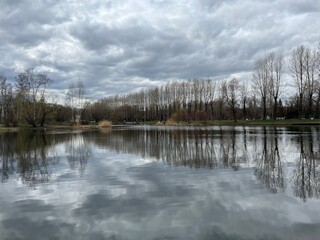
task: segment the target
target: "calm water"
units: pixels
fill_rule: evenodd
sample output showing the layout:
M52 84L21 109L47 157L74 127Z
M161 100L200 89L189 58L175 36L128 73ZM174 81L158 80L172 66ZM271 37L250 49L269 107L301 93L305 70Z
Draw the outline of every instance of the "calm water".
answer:
M320 128L312 127L297 128L229 127L182 128L148 127L115 128L111 131L33 133L35 132L5 133L0 134L0 239L202 239L291 239L320 239Z

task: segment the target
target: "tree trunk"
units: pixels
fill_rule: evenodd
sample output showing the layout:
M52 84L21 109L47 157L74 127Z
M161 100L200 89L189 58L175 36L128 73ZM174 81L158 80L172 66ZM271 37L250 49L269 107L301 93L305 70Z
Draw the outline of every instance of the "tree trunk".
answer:
M312 95L314 94L309 94L308 101L308 118L311 118L313 113L312 109L312 105L313 101L312 100Z
M266 120L267 114L266 98L267 97L263 97L263 120Z
M246 120L247 116L246 117L247 113L246 106L246 102L244 99L243 104L243 119Z
M277 97L274 97L274 101L273 114L273 119L276 120L277 116L278 102Z

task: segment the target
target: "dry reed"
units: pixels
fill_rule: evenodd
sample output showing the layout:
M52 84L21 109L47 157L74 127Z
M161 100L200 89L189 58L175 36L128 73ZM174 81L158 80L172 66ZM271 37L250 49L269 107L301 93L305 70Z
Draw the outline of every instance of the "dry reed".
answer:
M99 122L98 125L100 128L108 128L112 127L112 122L107 120L103 120Z

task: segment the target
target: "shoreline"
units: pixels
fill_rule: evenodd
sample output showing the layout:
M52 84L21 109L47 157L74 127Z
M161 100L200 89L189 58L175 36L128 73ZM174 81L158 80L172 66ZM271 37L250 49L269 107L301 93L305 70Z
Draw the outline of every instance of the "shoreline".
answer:
M169 124L157 122L151 121L153 122L142 122L139 124L131 125L129 124L120 126L141 126L143 125L158 126L276 126L320 126L320 119L313 119L315 120L307 119L291 119L289 120L238 120L236 123L232 120L222 120L202 121L176 122L170 121ZM61 129L68 130L82 130L105 129L98 126L100 125L76 125L72 126L68 125L47 125L44 127L37 127L35 128L24 125L15 127L8 127L0 126L0 133L5 132L15 132L21 130L57 130ZM115 124L114 126L118 126L120 125ZM112 127L107 128L113 128Z
M164 123L152 124L149 125L165 126L316 126L320 125L320 119L311 120L307 119L291 119L289 120L239 120L235 122L236 121L230 120L223 120L201 121L179 122L174 122L170 121L169 124Z

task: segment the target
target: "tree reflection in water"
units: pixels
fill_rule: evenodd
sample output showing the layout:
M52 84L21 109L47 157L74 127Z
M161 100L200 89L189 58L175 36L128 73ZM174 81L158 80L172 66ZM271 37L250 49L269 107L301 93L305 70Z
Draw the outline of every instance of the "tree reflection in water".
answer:
M290 159L282 160L282 156L288 154L282 139L287 139L291 145L298 149L302 142L295 138L289 140L288 135L290 133L287 129L274 127L251 128L243 127L239 128L201 129L168 129L164 128L143 130L124 129L120 131L114 131L103 138L97 138L93 136L91 139L99 146L124 153L133 153L145 157L151 157L162 161L171 166L187 166L191 168L207 168L211 169L220 168L230 168L237 170L243 167L253 167L255 176L259 183L273 193L283 192L287 189L288 174L285 170L284 162L288 164L288 160L293 161ZM320 174L317 170L319 155L314 153L310 154L300 153L300 160L295 165L296 167L294 181L292 181L295 195L304 199L305 196L314 197L319 197L319 188L318 186ZM314 129L304 129L309 137ZM309 140L309 142L315 142L316 140ZM282 141L280 147L279 141Z
M1 159L2 165L1 169L2 181L8 180L10 175L17 174L17 178L21 180L24 183L34 186L39 183L43 183L49 181L50 173L48 166L51 165L56 164L58 160L57 156L50 150L50 142L48 143L46 135L42 132L25 131L19 134L17 133L9 133L1 134Z
M299 140L300 144L300 156L295 168L292 179L293 183L293 191L295 196L299 197L305 201L309 198L313 198L314 197L319 198L320 194L320 171L319 166L320 158L319 153L313 151L313 140L312 135L309 135L307 140L305 136L300 136Z
M81 142L81 140L76 140L79 136L68 134L49 134L39 131L25 131L17 133L4 133L0 134L0 167L1 181L4 182L8 180L10 176L15 176L24 183L34 187L38 184L48 182L53 170L52 170L51 166L58 164L63 154L56 149L57 145L65 142L69 143L68 152L67 156L70 163L71 169L76 169L78 165L81 173L83 172L90 152L89 146Z
M12 175L15 171L16 167L15 166L14 153L15 145L13 145L13 134L2 133L4 134L0 134L0 159L1 163L0 170L1 178L1 182L4 182L8 180L10 175Z
M174 167L180 166L194 168L220 169L225 168L236 170L243 168L253 168L255 177L259 183L273 193L284 192L289 184L295 195L305 201L309 198L320 196L319 145L319 128L298 129L261 127L232 127L198 128L141 128L122 128L104 132L97 131L59 134L55 133L49 134L38 132L6 133L0 134L0 173L2 182L7 181L11 176L15 176L23 182L33 186L39 183L47 182L53 172L52 166L58 163L63 158L68 161L70 169L79 171L80 175L84 173L88 161L93 154L93 147L105 148L109 150L124 154L133 154L163 162ZM292 160L287 156L293 150Z
M70 168L73 170L78 170L82 176L85 170L87 163L88 160L92 153L90 144L86 141L81 133L77 133L77 134L71 137L65 144L65 150L67 159L69 163Z
M235 170L239 169L240 165L248 163L247 154L247 150L243 145L241 131L233 129L229 131L223 130L222 128L213 130L203 129L173 129L159 128L157 129L140 130L124 129L120 131L113 131L103 138L99 138L92 136L91 140L100 147L111 149L117 152L135 154L144 157L149 157L162 161L171 166L186 166L192 168L206 168L210 169L231 167Z
M292 144L295 144L297 149L301 149L299 155L294 162L294 170L287 174L292 176L286 179L284 172L283 164L281 160L281 156L278 144L279 138L277 127L272 131L268 130L268 133L264 127L262 141L262 152L256 154L256 161L255 174L259 182L262 184L273 193L282 192L286 189L286 180L290 181L295 196L301 198L304 202L309 198L320 198L320 168L319 170L320 157L319 152L314 152L314 143L319 143L318 138L319 138L318 129L314 128L306 129L309 131L304 130L303 134L299 133L296 138L294 136ZM289 154L283 147L284 154ZM291 169L289 166L287 169Z
M278 142L278 132L275 127L273 132L269 132L269 136L265 127L264 126L262 137L262 153L256 155L256 166L254 172L258 180L262 184L273 193L282 192L285 190L286 186L284 173L279 151Z

